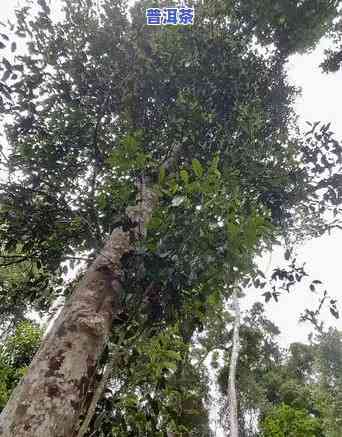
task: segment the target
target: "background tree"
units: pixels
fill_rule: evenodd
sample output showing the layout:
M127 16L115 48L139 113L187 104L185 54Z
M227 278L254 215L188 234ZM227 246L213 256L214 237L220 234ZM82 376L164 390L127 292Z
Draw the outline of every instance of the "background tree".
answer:
M309 0L299 1L284 0L286 1L271 1L249 0L244 2L230 2L234 11L234 16L239 22L243 22L251 32L255 34L261 44L266 45L274 44L281 54L285 57L296 52L302 53L313 48L321 38L334 28L334 21L339 15L341 1L321 0L314 2Z
M38 349L42 336L42 329L35 323L28 320L24 320L17 324L14 332L6 337L5 341L2 342L0 346L0 409L2 410L6 403L12 391L24 374L31 361L34 354Z
M265 317L262 304L258 303L244 317L240 332L241 346L239 365L237 369L237 384L239 407L239 432L241 436L251 437L263 435L283 436L288 435L306 435L330 437L338 435L338 429L341 418L339 391L339 357L341 350L341 340L339 331L331 329L312 338L310 344L292 343L288 349L282 349L276 341L280 331L272 322ZM227 393L231 347L232 328L231 323L227 325L225 343L217 344L217 348L223 350L223 367L218 360L214 364L218 368L217 378L222 398L221 417L223 425L228 431L229 427L226 414L228 404Z

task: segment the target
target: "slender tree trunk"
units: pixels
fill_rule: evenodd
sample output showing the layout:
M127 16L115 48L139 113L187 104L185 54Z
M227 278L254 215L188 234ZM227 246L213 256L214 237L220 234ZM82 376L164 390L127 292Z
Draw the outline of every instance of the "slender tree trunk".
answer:
M234 286L233 299L233 307L235 314L233 336L233 341L231 357L230 361L229 380L228 390L229 410L230 437L239 437L238 418L238 408L237 404L236 383L236 372L239 354L240 344L239 334L240 324L240 310L238 297L236 288Z
M0 437L70 437L77 428L80 414L100 356L111 329L113 317L120 309L121 280L122 274L121 257L133 249L132 232L125 232L120 228L116 228L100 254L89 269L82 283L76 290L61 312L33 360L26 375L14 391L0 417ZM142 232L151 216L158 196L151 190L142 185L140 203L135 207L131 207L127 212L132 221L139 224L132 230L137 234Z

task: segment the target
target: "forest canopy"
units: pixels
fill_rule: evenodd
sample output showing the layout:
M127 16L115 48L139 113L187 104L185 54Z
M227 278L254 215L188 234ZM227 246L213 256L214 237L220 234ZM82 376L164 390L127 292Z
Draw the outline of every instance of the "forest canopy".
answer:
M286 68L289 55L314 49L322 37L339 33L340 1L192 1L196 18L193 26L147 26L146 9L157 5L145 0L136 2L127 15L127 4L119 0L62 0L63 17L54 19L47 0L36 0L17 10L15 23L1 23L0 48L3 54L0 87L0 112L6 139L0 147L0 307L1 335L0 358L0 435L8 436L169 436L214 436L211 412L219 409L223 428L232 436L338 437L341 421L341 332L320 323L320 308L327 304L333 317L339 318L337 301L324 291L318 309L308 308L303 318L312 323L314 332L309 344L292 344L286 352L277 344L278 327L265 316L263 304L256 303L248 314L239 315L239 299L253 287L259 289L262 300L276 300L308 274L296 260L296 248L305 241L341 227L342 179L342 147L328 122L309 121L307 132L300 130L293 104L299 92L289 81ZM289 268L276 268L269 279L259 268L255 258L271 251L275 245L282 245ZM321 65L324 71L336 72L338 55L328 52ZM220 389L219 401L210 398L210 386L215 382ZM311 291L318 289L321 282L312 277ZM161 0L157 7L170 7L168 2ZM53 317L53 324L42 326Z

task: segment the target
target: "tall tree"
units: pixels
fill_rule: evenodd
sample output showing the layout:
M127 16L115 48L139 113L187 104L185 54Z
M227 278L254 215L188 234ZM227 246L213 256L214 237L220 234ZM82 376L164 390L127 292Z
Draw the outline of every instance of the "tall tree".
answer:
M8 162L13 178L1 187L0 232L4 265L10 259L18 263L30 261L35 264L41 277L57 281L62 278L62 262L74 263L85 258L87 265L72 291L61 286L58 291L67 300L53 327L46 336L25 377L12 396L1 416L0 425L3 436L65 436L76 432L103 353L115 324L113 343L126 336L130 329L150 329L155 323L164 328L178 320L184 308L193 308L195 312L184 325L184 339L188 342L206 310L205 305L216 290L222 290L228 265L231 284L253 269L253 256L272 244L283 231L290 232L294 212L315 223L322 218L322 202L315 197L315 190L323 189L328 193L324 199L324 206L338 208L342 195L337 189L339 170L331 171L341 155L341 149L326 128L317 140L335 153L335 160L319 162L321 155L311 153L314 146L289 138L290 127L295 118L291 107L296 91L287 84L283 58L274 53L267 57L256 51L253 42L254 31L233 22L233 9L223 7L221 2L210 12L202 2L196 3L197 26L153 29L145 25L145 12L148 2L139 2L132 12L132 23L126 19L124 2L104 0L99 9L93 0L65 0L65 21L53 24L46 0L38 0L39 12L32 19L28 6L17 12L17 24L11 29L17 36L26 38L29 53L16 57L13 63L5 59L1 89L3 114L11 116L7 129L10 151ZM47 287L30 296L36 302L49 292ZM329 175L320 172L323 167L331 169Z
M229 373L228 391L229 405L229 413L230 433L231 437L239 437L238 414L238 403L237 398L236 379L236 375L238 363L240 344L240 310L238 297L236 288L234 288L233 295L234 325L233 331L232 348L230 360Z
M249 30L254 32L260 43L264 45L274 44L282 55L287 56L296 52L302 53L309 49L313 49L321 38L334 28L334 22L339 15L341 1L337 0L320 0L313 2L309 0L298 1L286 0L265 1L259 0L249 0L242 2L233 2L236 20L243 21Z

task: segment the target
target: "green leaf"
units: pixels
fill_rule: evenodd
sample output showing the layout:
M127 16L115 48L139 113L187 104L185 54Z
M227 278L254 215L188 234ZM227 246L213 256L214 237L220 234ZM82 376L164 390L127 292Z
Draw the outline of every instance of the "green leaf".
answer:
M270 292L266 292L262 294L264 296L266 304L268 302L269 302L272 297L272 294Z
M203 174L203 168L201 164L197 159L193 159L192 162L192 167L197 177L201 177Z
M217 170L218 169L218 165L220 160L220 158L218 154L216 154L213 159L210 167L212 171L213 170Z
M335 308L331 307L330 307L330 312L333 316L335 319L339 319L339 313Z
M7 81L11 74L11 71L7 70L6 70L3 75L2 77L2 81L4 82Z
M177 368L177 364L173 362L165 361L164 361L160 363L160 368L165 368L171 370L175 370Z
M162 185L165 180L166 173L165 171L165 167L163 166L161 166L159 170L159 184Z
M169 351L166 351L166 355L167 353L168 358L173 359L177 361L179 361L181 358L180 353L176 351L171 350L167 350Z
M182 180L185 184L188 184L189 180L189 176L188 172L184 169L180 171L180 175Z
M6 69L7 70L11 72L12 70L11 64L10 63L7 59L3 57L2 61Z

